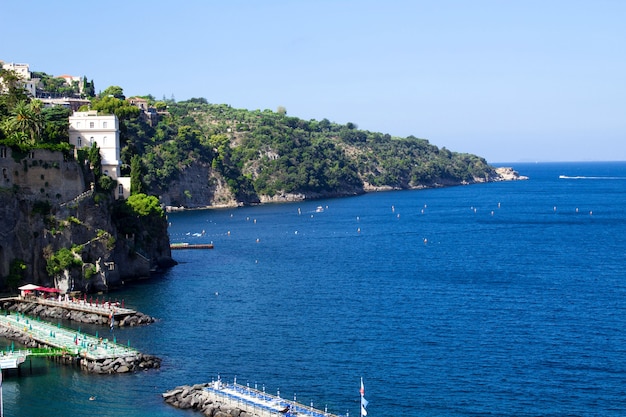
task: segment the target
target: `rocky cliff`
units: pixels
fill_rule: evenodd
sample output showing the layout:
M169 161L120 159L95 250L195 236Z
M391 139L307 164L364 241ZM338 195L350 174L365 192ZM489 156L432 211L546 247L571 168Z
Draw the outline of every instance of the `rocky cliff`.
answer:
M156 269L172 265L166 219L137 219L138 232L131 235L121 235L115 226L114 211L115 202L110 194L96 192L87 186L93 178L76 161L64 160L62 154L43 150L36 150L26 155L13 155L10 149L5 149L0 156L0 170L3 182L0 187L0 274L2 287L14 287L24 282L56 287L64 291L80 290L103 291L122 284L124 280L147 276ZM63 248L70 249L77 260L75 266L53 276L47 270L48 260Z
M389 186L379 187L374 186L364 181L361 186L347 185L339 191L329 192L307 192L279 193L271 196L261 194L246 198L238 198L231 191L223 177L214 171L208 164L196 161L191 163L182 169L180 173L169 185L167 189L152 190L154 194L158 194L161 202L171 211L183 209L233 207L255 204L292 202L325 198L332 198L359 195L369 192L444 187L489 182L523 180L528 179L509 167L494 168L483 177L475 177L469 181L456 181L440 179L429 184L412 186L408 185L402 188Z

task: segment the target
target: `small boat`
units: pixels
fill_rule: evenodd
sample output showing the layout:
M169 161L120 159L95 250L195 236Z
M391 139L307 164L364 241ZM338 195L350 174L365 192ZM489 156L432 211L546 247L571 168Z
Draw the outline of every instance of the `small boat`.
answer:
M319 212L323 212L324 210L322 206L318 206L315 211L319 213Z

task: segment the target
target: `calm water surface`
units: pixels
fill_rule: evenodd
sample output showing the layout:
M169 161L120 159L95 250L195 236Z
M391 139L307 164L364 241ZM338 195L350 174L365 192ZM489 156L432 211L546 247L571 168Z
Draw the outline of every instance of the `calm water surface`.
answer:
M115 376L95 376L39 359L24 368L24 377L8 376L3 383L4 412L9 416L192 416L163 403L161 393L178 385L208 382L218 375L280 394L337 414L358 415L359 377L364 377L370 416L581 415L626 415L626 163L580 163L576 164L514 164L530 180L433 190L378 193L358 197L248 208L177 213L169 215L171 242L215 243L215 250L174 251L179 265L163 275L133 285L111 295L125 299L126 304L161 319L158 323L140 328L114 330L116 338L164 359L161 370Z

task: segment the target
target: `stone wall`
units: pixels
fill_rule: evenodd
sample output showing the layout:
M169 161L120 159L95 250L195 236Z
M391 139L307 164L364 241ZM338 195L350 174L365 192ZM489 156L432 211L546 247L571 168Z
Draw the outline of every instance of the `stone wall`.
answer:
M53 152L48 150L38 149L28 152L23 159L16 161L13 157L13 149L0 146L0 187L18 190L21 198L32 200L46 200L56 203L62 203L72 199L86 190L84 179L80 166L75 160L67 161L61 152Z

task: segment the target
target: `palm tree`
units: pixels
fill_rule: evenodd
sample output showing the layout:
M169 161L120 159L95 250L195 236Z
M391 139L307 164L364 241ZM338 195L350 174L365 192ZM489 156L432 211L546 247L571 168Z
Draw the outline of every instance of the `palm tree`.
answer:
M29 103L25 101L19 101L11 111L11 117L8 123L10 130L14 133L21 133L26 135L29 139L30 144L35 144L44 125L44 120L41 111L42 102L38 100L34 100Z

